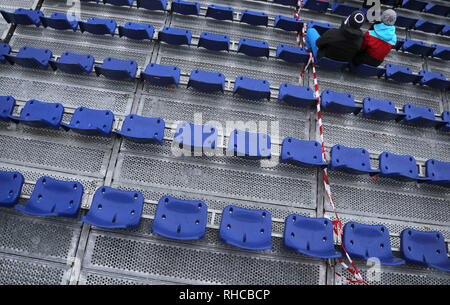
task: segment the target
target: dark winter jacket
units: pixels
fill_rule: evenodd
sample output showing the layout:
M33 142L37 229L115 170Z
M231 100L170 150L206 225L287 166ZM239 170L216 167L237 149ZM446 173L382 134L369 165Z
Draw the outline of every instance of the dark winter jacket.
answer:
M334 60L341 61L351 61L356 54L360 50L362 43L363 39L363 35L361 30L352 28L342 22L340 29L330 29L325 32L321 37L317 39L316 44L318 48L318 52L317 56L319 60L322 57L327 57Z

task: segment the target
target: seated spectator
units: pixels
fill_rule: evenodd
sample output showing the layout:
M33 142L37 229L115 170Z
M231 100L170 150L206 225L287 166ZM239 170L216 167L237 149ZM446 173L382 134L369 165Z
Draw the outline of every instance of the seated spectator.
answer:
M320 59L322 57L327 57L334 60L341 61L351 61L360 49L363 39L363 34L360 28L365 20L364 14L360 11L355 11L343 21L339 29L328 29L321 37L315 28L308 29L305 39L307 48L312 51L316 60Z
M364 34L364 38L361 49L353 60L354 65L366 64L377 67L384 61L384 59L397 42L395 31L396 14L394 10L388 9L381 14L381 23L376 23Z

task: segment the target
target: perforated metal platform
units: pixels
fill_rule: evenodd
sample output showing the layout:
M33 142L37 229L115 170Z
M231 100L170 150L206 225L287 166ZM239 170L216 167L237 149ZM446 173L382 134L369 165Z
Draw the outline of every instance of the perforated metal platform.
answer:
M219 21L201 16L188 16L166 12L124 7L72 0L10 1L0 0L0 8L11 11L19 7L41 9L46 16L54 12L68 13L79 7L81 20L93 17L116 19L118 26L130 22L153 24L156 31L165 26L192 30L194 45L202 31L230 35L232 42L231 52L215 52L193 46L175 46L155 41L138 41L124 38L30 26L10 26L0 17L0 32L16 52L23 46L51 49L56 56L66 51L93 55L98 62L108 57L135 60L142 69L150 62L177 66L183 71L180 87L172 89L153 86L142 81L115 81L92 75L76 76L60 72L37 70L8 65L0 65L0 95L13 95L19 102L34 99L49 102L58 102L71 111L80 106L96 109L108 109L123 117L131 113L144 116L164 118L167 125L163 145L134 143L114 136L110 139L0 122L0 170L19 171L26 177L20 201L25 202L32 192L36 180L42 176L82 183L85 189L82 214L86 214L90 197L99 186L106 185L126 190L141 191L145 199L143 215L139 228L112 230L94 227L80 221L58 217L31 217L8 208L0 208L0 284L323 284L332 285L345 284L323 260L313 258L285 249L282 241L285 217L293 213L314 217L335 217L324 192L320 169L305 169L277 162L282 139L289 136L300 139L318 140L315 109L293 107L277 101L278 88L281 83L297 84L302 64L289 64L274 57L274 48L279 44L295 45L296 33L270 27L257 27L238 22ZM443 235L450 251L450 188L407 182L330 172L330 182L336 205L343 222L354 221L370 224L384 224L389 228L394 255L399 255L400 231L407 227L425 230L439 230ZM413 155L422 166L428 158L450 162L450 132L366 119L359 116L323 113L326 150L336 144L366 148L372 156L372 168L378 168L377 155L384 151ZM279 122L279 137L273 137L272 160L249 160L233 157L176 157L171 151L175 123L179 121L191 122L199 112L204 122L218 122L224 126L226 121ZM409 103L432 108L437 115L450 108L447 92L424 87L318 69L319 89L352 93L359 102L368 96L394 101L398 108ZM208 223L205 237L197 241L175 241L150 233L158 199L166 195L192 200L201 200L208 204ZM223 243L218 236L222 209L230 204L253 209L266 209L271 213L273 249L261 251L243 250ZM382 267L380 280L368 281L372 284L450 284L450 274L433 269L411 265ZM241 75L270 81L272 94L270 101L251 101L232 95L232 80ZM267 12L272 21L276 15L293 16L293 8L266 1L244 0L201 0L202 14L209 4L232 6L239 12L245 9ZM227 80L225 93L202 93L186 87L188 73L195 69L224 73ZM450 76L449 64L444 60L426 58L393 50L384 62L409 66L416 73L423 68ZM270 58L252 58L235 51L240 38L266 40L272 48ZM410 30L398 29L398 37L416 39L450 46L449 37ZM330 13L319 13L304 9L300 15L303 21L311 20L339 25L344 18ZM312 73L307 73L302 84L313 86ZM365 278L368 267L363 261L356 261ZM69 111L62 120L67 123L72 119ZM429 20L450 20L436 15ZM221 144L226 148L227 138L221 138Z

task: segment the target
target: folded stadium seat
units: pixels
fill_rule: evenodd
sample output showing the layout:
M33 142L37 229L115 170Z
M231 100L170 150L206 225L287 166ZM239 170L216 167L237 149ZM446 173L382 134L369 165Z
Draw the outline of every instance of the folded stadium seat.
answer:
M363 101L363 117L372 118L378 120L396 120L398 121L403 119L407 115L403 113L398 113L396 110L395 105L392 101L384 100L380 100L370 97L366 97Z
M86 31L92 34L101 35L109 34L113 36L114 36L116 27L117 27L117 24L115 20L107 19L102 19L95 17L91 17L85 22L83 21L79 21L79 26L82 33Z
M237 53L238 52L239 53L240 52L253 57L261 57L265 56L265 57L269 58L269 46L267 42L263 41L252 40L247 38L243 38L239 41Z
M401 50L404 51L418 55L429 56L432 54L435 49L435 47L426 45L424 42L409 39L405 39L402 46L401 45Z
M320 67L328 70L339 71L343 72L349 65L351 63L347 62L334 60L327 57L323 57L319 58L316 64Z
M5 122L10 122L10 120L9 116L12 115L14 109L16 104L14 97L10 96L0 96L0 120L4 121Z
M291 214L286 219L284 233L284 245L288 248L300 253L314 257L326 259L329 258L339 258L343 255L340 252L336 251L334 246L333 229L332 220L325 218L311 218L296 214Z
M281 157L281 163L287 163L292 164L297 166L308 167L317 167L324 168L328 166L328 163L322 160L322 147L320 143L316 141L299 140L291 137L288 137L283 140L282 144Z
M376 67L366 64L354 65L351 61L349 67L349 68L351 72L354 72L360 75L368 77L375 76L379 78L385 74L386 70L385 68L380 67Z
M22 174L18 172L0 171L0 207L11 207L18 203L24 181L24 178Z
M222 215L219 234L221 239L226 243L241 248L251 250L263 250L272 248L271 233L271 215L268 211L261 209L246 209L231 205L224 208Z
M0 12L6 21L9 23L24 25L30 25L34 24L37 27L39 27L41 23L40 17L44 16L43 12L39 10L33 10L29 9L17 8L14 13L7 12L3 10L0 10Z
M83 194L83 185L76 181L63 181L44 176L38 179L35 186L32 195L25 205L18 204L13 207L19 211L26 214L36 216L54 216L69 217L73 218L77 217L79 209L80 208Z
M210 17L219 20L229 20L233 21L234 13L234 8L230 7L219 6L217 5L212 4L208 6L205 17Z
M3 65L4 64L7 62L5 57L3 56L5 55L9 55L11 51L11 48L9 44L5 43L0 43L0 61Z
M280 28L287 31L291 31L300 32L303 27L303 23L300 19L282 16L283 15L277 15L275 18L274 23L274 27L276 28Z
M199 15L200 9L200 4L196 2L187 1L179 0L173 0L171 4L171 11L174 12L185 15Z
M252 25L256 26L261 25L267 26L268 24L268 16L266 13L262 12L258 12L247 10L243 10L241 15L240 22L243 22Z
M274 3L281 4L281 5L296 6L298 4L298 0L274 0Z
M265 98L270 101L271 90L270 92L270 84L268 81L261 79L257 79L249 78L242 76L238 76L235 81L233 95L237 93L237 94L242 96L248 99L256 100Z
M303 0L303 8L307 8L308 9L317 11L322 12L326 12L328 8L329 4L329 1L323 0Z
M197 47L203 47L209 50L218 51L224 50L229 51L230 42L230 38L226 35L221 35L204 32L200 34L200 36Z
M416 0L403 0L401 7L404 8L417 11L421 11L426 7L427 3L427 2Z
M419 19L416 23L414 27L415 30L418 30L423 31L428 33L432 33L436 34L442 31L445 26L446 25L437 24L430 21L423 20Z
M161 31L158 32L158 39L159 41L163 41L169 44L176 45L190 45L192 36L192 34L190 30L172 28L168 27L164 27Z
M40 19L42 23L42 24L45 28L50 27L54 29L61 30L71 29L75 32L77 31L79 19L77 16L73 15L69 15L61 13L54 13L49 17L41 16Z
M330 152L331 157L330 166L330 170L341 170L353 174L364 174L368 173L372 176L377 174L381 171L377 170L371 169L370 159L370 155L368 151L363 148L354 148L348 147L341 145L334 145Z
M348 16L353 12L356 11L360 10L361 11L365 14L367 11L367 9L342 3L333 2L331 8L332 13L347 17Z
M444 4L434 3L428 3L425 7L424 12L430 13L443 16L447 16L450 12L450 6L442 5Z
M149 63L146 68L145 71L141 72L141 77L146 81L154 85L159 86L169 86L174 85L178 86L180 78L180 73L181 73L179 68L175 66L171 66L161 65L153 63Z
M434 268L444 271L450 272L450 260L447 255L446 243L442 234L436 231L432 232L426 231L428 232L407 228L402 231L400 235L401 237L400 249L403 256L408 263L416 264Z
M110 57L104 60L102 66L95 65L94 68L97 75L98 76L102 75L109 79L116 80L122 80L129 79L134 81L136 76L137 70L137 63L132 60L122 60Z
M450 25L445 25L443 29L442 29L440 33L443 35L450 36Z
M398 51L400 49L401 49L405 41L405 39L397 39L396 46L395 44L394 49Z
M281 44L277 47L277 52L276 56L281 59L287 62L294 63L307 63L310 57L310 53L305 49L301 47L285 45Z
M291 105L299 107L307 107L316 106L318 99L314 95L313 90L309 87L297 86L285 83L280 85L279 92L278 101L283 101Z
M131 114L126 116L120 131L116 131L116 133L122 136L131 141L139 143L152 143L156 142L162 145L163 137L164 137L165 121L160 118L152 118L139 116L134 114Z
M91 225L104 228L135 228L139 226L140 220L142 214L144 199L143 195L137 191L130 191L120 190L105 186L102 186L96 190L89 210L86 216L81 217L81 221L82 221Z
M219 91L224 92L225 82L225 76L223 73L215 72L209 72L196 69L191 72L187 86L187 88L192 87L202 92L214 92Z
M410 104L405 104L403 107L403 111L406 115L403 120L404 123L411 124L416 126L425 127L433 127L437 128L442 127L447 122L435 119L435 117L433 109L426 107L421 107Z
M430 179L423 177L419 177L418 170L415 158L413 156L405 155L400 155L384 152L379 155L379 167L381 172L380 175L382 177L389 177L397 180L404 181L416 180L421 181L427 181Z
M353 113L356 115L362 110L362 106L356 105L355 104L353 95L346 93L339 93L328 90L323 90L321 96L321 105L324 110L327 111L339 113Z
M386 68L385 79L392 79L398 82L403 83L415 83L420 81L423 77L422 75L417 75L412 73L411 69L409 67L405 67L399 66L392 64L388 64L384 67Z
M124 26L120 26L118 27L119 37L125 36L131 39L138 40L142 40L146 39L151 40L153 39L154 32L154 28L152 25L127 22Z
M419 71L419 75L423 75L423 78L419 81L420 85L426 85L433 88L440 89L444 89L449 87L450 85L450 81L446 79L446 77L441 73L431 72L423 70Z
M397 15L395 26L400 27L402 27L408 29L413 28L419 19L417 18L410 17L406 16Z
M143 7L142 8L150 10L160 10L165 11L166 9L167 4L167 0L136 0L137 2L137 7L139 8Z
M360 259L371 260L375 259L375 261L383 265L395 266L405 264L405 260L400 258L395 257L392 253L389 232L387 227L383 225L370 225L353 222L349 222L345 224L343 231L343 243L345 248L350 256L360 258Z
M207 214L207 206L203 201L193 200L185 200L176 198L169 196L164 196L159 200L152 227L152 232L172 239L183 240L197 240L203 238L206 232Z
M103 0L103 3L106 4L111 4L117 6L128 6L132 7L133 3L134 0Z
M445 111L442 113L442 117L443 121L448 122L440 128L445 131L450 131L450 111Z
M436 48L435 49L431 56L434 57L440 58L446 60L450 60L450 47L433 44L432 47Z
M19 117L17 117L10 115L9 117L13 122L18 123L23 123L23 124L38 128L42 128L49 127L58 130L61 122L64 111L62 104L56 103L48 103L36 100L30 100L26 102L26 103Z
M49 62L49 64L53 70L59 69L66 73L73 74L81 74L85 73L88 74L92 71L95 60L93 56L89 54L79 54L68 52L64 52L56 61L52 59Z
M75 111L71 119L70 125L63 122L62 121L61 126L65 131L71 130L75 132L83 135L96 136L104 136L109 138L111 135L114 119L114 114L109 110L97 110L91 109L84 107L78 107Z
M434 184L438 184L444 186L450 187L450 162L444 162L433 159L430 159L426 161L426 176L430 179L427 183Z
M235 156L241 157L249 159L256 159L271 158L271 139L269 135L264 133L256 133L240 130L233 130L229 138L227 152L231 153Z
M323 23L312 21L308 21L307 25L307 29L311 28L315 28L318 32L321 36L322 35L329 29L334 28L328 23Z
M173 141L178 144L180 149L185 149L189 148L193 151L211 151L215 149L217 143L218 133L217 129L213 126L207 125L199 125L186 122L182 122L177 126Z
M3 54L3 56L11 65L16 64L25 67L29 68L44 69L48 69L49 65L49 61L52 56L52 52L48 49L40 49L34 48L27 46L21 48L16 56L11 55L7 54Z

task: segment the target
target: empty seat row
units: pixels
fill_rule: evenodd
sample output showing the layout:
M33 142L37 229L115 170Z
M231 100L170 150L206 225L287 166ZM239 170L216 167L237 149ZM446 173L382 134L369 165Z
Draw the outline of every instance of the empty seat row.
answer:
M388 228L382 225L371 225L349 222L343 228L343 245L348 253L352 256L367 260L374 259L385 265L401 265L407 262L435 268L445 271L450 271L450 261L447 256L445 240L440 232L427 232L406 228L401 233L401 253L404 259L395 257L392 253ZM84 189L82 184L76 181L63 181L44 176L38 179L29 200L24 204L18 203L24 181L22 173L0 171L0 206L13 208L28 215L41 216L77 217L81 206ZM151 230L153 233L176 240L198 240L203 238L206 232L208 209L207 204L200 200L185 200L165 195L159 200ZM95 192L87 214L80 220L94 226L111 229L128 228L135 228L139 226L144 204L144 198L141 192L121 190L102 185ZM230 205L223 208L219 232L220 239L230 245L249 250L264 250L272 248L272 221L270 212L263 209L248 209ZM292 213L285 219L284 238L285 247L294 251L317 258L338 258L343 255L334 249L333 222L327 218L311 218Z
M404 8L416 11L421 11L442 16L448 16L450 12L450 6L445 5L441 3L435 3L417 0L403 0L401 6L403 8Z

